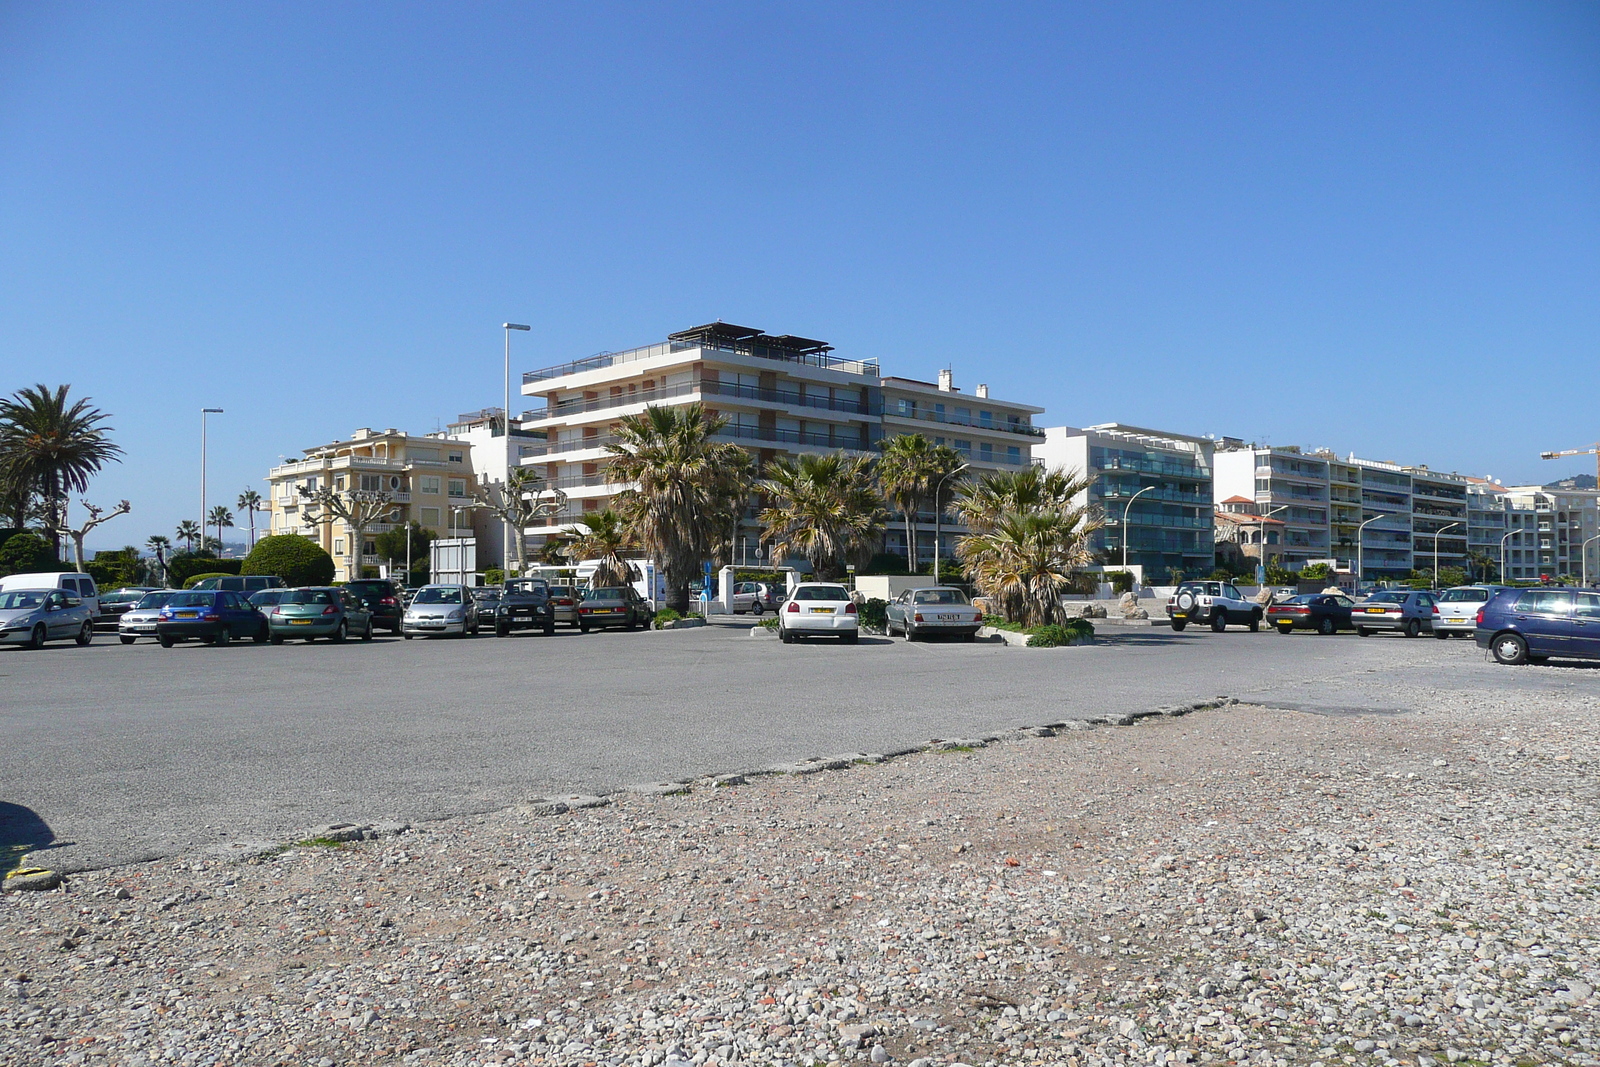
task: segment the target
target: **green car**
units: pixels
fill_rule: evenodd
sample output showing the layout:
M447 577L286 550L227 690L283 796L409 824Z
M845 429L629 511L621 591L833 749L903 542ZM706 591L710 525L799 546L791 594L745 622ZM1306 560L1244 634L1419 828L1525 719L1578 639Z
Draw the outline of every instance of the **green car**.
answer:
M288 639L302 638L309 642L317 637L325 637L335 642L342 642L351 636L358 636L363 640L371 640L373 636L372 616L359 599L342 588L332 587L289 589L275 605L266 610L271 643L277 645Z

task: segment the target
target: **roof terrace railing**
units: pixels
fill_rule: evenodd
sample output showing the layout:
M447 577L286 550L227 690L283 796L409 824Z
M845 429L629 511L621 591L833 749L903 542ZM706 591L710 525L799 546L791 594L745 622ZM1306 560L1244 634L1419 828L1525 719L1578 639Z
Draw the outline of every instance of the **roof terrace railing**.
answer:
M855 360L835 356L830 352L805 352L789 351L767 345L712 344L700 342L669 341L624 351L602 353L575 361L524 373L522 379L524 385L689 350L720 351L783 362L795 363L876 378L881 376L877 359Z

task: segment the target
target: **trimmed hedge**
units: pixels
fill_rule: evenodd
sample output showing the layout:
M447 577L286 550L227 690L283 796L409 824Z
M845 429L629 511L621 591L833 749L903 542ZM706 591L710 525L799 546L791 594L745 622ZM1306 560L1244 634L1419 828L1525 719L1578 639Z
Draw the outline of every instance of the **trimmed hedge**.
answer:
M59 571L67 569L56 558L48 541L33 531L24 530L13 534L0 547L0 576L15 574Z
M294 587L332 584L336 567L331 556L312 540L297 534L263 536L243 563L239 573L246 575L277 575L288 586Z
M221 577L234 576L232 572L212 572L191 575L183 581L182 588L187 589L193 588L196 584L205 579L216 577Z
M179 555L168 559L167 568L170 580L179 588L188 588L188 579L198 575L220 574L225 575L237 575L241 573L241 561L202 556Z

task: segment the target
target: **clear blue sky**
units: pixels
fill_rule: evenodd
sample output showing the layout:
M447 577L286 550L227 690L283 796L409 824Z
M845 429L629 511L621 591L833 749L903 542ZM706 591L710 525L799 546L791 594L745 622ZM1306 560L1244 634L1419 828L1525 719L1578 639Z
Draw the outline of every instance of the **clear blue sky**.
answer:
M952 364L958 384L1046 405L1048 424L1112 421L1309 445L1523 481L1593 470L1592 461L1540 463L1537 452L1600 439L1600 4L791 4L48 4L0 2L0 389L65 380L109 411L128 458L93 483L92 498L135 503L94 545L137 542L197 512L198 408L227 408L212 424L212 499L230 502L280 457L368 425L422 430L500 398L502 321L531 323L513 342L518 369L661 339L667 332L715 318L816 337L914 378Z

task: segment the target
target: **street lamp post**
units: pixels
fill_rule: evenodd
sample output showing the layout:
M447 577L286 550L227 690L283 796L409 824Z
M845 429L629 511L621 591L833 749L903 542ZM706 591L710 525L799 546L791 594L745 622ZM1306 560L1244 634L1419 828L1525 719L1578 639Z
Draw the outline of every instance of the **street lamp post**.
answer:
M216 408L202 408L202 443L200 501L201 505L200 514L201 548L204 551L207 516L207 416L212 413L224 413L224 409Z
M1381 519L1390 517L1389 513L1381 513L1376 515L1371 519L1362 522L1358 528L1357 545L1357 572L1355 577L1357 590L1359 593L1361 583L1364 577L1364 531L1366 526Z
M1258 564L1258 585L1262 586L1266 585L1268 559L1266 551L1265 528L1265 523L1268 518L1279 511L1288 509L1291 505L1283 505L1270 509L1258 517L1258 537L1260 558Z
M1506 558L1506 547L1508 539L1521 531L1511 530L1502 537L1500 544L1501 567L1500 576L1500 582L1508 582Z
M943 509L940 502L940 495L944 482L951 477L968 469L971 464L963 463L936 481L934 497L935 515L935 545L933 575L937 584L941 580L940 565L941 522ZM910 561L913 571L915 567L915 561L913 557ZM914 545L912 550L914 554Z
M1585 540L1580 548L1580 557L1582 569L1582 585L1588 588L1589 582L1588 556L1587 553L1589 545L1600 539L1600 535Z
M1128 567L1128 551L1129 535L1131 528L1131 510L1134 503L1143 493L1159 488L1159 484L1139 489L1128 501L1124 509L1122 524L1122 564L1123 570L1126 574Z
M504 395L504 410L503 415L505 442L505 452L504 491L509 499L512 458L510 403L511 389L510 358L510 339L512 330L529 331L531 326L507 322L503 324L505 336ZM506 574L510 574L511 550L511 523L507 519L503 524L503 569ZM522 532L518 531L517 535L521 538Z
M1433 580L1435 588L1439 588L1439 537L1444 531L1456 526L1462 526L1460 521L1445 525L1433 533L1434 547L1434 557Z

